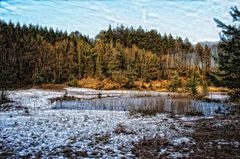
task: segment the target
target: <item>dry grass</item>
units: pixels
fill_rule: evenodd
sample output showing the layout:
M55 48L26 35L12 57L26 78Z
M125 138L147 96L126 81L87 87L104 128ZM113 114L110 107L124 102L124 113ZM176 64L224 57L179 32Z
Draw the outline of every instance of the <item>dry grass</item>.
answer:
M209 92L228 92L231 90L225 87L221 87L209 86L208 88Z
M155 80L150 82L146 82L140 79L134 82L134 87L139 90L148 90L163 91L168 91L167 88L169 87L170 83L170 81L166 80Z
M192 107L191 96L190 96L186 94L178 94L174 95L171 95L171 100L167 100L166 97L162 97L150 98L148 100L142 101L144 102L140 105L132 106L129 107L129 115L131 116L138 117L139 115L142 116L154 116L160 113L167 112L171 113L171 115L182 114L184 114L190 116L202 116L203 114L202 112L198 111ZM166 104L167 101L171 109L167 109L169 108Z
M119 89L120 87L120 85L114 82L107 78L106 78L102 80L90 77L86 77L88 78L84 78L78 81L80 87L90 88L97 89L103 89L107 90L114 89Z
M114 130L114 133L119 134L124 134L128 135L129 134L135 134L135 133L127 128L127 126L122 123L119 123Z
M159 98L155 98L151 100L148 100L144 101L142 105L132 106L129 107L129 115L132 116L138 115L145 116L153 116L158 114L159 113L165 112L164 111L165 99L162 97L157 97Z
M60 156L64 156L66 158L74 158L89 157L89 156L86 150L75 150L69 145L65 145L67 146L62 146L55 148L49 156L51 157L49 158L58 158ZM33 157L28 157L31 158L35 158Z
M84 87L88 88L99 89L111 90L116 89L125 89L124 85L117 83L108 78L103 79L103 80L91 77L86 77L88 78L84 78L78 81L80 87ZM157 80L149 82L146 82L140 79L136 81L134 81L134 83L133 88L139 90L147 90L164 91L168 91L167 87L168 89L170 82L171 81L165 80Z
M63 84L42 84L34 87L37 87L35 88L45 89L60 90L65 90L63 89L67 86Z
M78 81L80 87L83 87L96 89L100 88L100 85L98 80L94 78L88 77L89 78L84 78Z
M168 95L172 98L170 99L191 99L191 95L188 93L176 93L172 94L170 94Z
M110 133L107 133L103 134L95 134L95 142L98 143L107 144L111 138L111 134Z

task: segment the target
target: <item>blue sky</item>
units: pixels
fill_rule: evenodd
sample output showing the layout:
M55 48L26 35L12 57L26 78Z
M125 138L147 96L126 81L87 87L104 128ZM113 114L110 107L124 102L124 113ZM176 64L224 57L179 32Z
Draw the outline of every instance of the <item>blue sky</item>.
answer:
M125 26L132 26L137 27L140 25L146 30L154 29L158 30L161 34L166 33L170 33L174 36L188 37L192 42L203 41L217 41L219 38L218 34L220 30L217 28L213 18L216 17L225 22L230 23L231 19L229 15L229 11L230 7L235 5L240 8L240 0L0 0L0 18L6 21L12 20L14 22L38 24L46 26L51 26L62 30L73 31L77 30L84 34L94 37L100 30L108 28L110 23L113 27L122 24Z

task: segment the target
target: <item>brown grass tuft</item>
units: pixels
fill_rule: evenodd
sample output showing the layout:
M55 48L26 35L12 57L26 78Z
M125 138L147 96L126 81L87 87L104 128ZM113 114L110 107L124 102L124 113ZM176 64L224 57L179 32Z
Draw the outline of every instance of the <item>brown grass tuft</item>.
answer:
M114 130L114 133L119 134L134 134L134 132L128 129L127 126L122 123L119 123Z
M169 143L168 142L166 139L162 139L161 137L156 137L154 138L147 139L145 138L143 139L138 142L133 144L132 153L136 155L136 157L143 158L159 158L164 157L159 154L161 148L163 148L167 147Z

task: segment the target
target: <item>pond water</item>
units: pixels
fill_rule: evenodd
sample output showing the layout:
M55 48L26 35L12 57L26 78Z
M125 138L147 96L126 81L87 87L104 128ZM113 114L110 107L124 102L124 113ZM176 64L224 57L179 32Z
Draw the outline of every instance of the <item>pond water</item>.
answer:
M78 95L82 97L86 96L80 100L67 100L63 101L57 100L55 109L67 109L90 110L104 110L123 111L127 111L136 110L140 108L152 108L156 109L160 112L169 112L173 114L186 114L190 112L200 112L206 116L211 116L217 113L215 111L224 111L227 106L223 103L212 103L200 101L193 100L185 97L179 96L173 96L172 97L173 93L168 93L150 92L146 93L140 92L133 92L100 92L99 94L95 93L89 93ZM221 94L217 94L217 98L222 99L226 98L226 94L221 97ZM214 93L210 94L210 98L214 98Z

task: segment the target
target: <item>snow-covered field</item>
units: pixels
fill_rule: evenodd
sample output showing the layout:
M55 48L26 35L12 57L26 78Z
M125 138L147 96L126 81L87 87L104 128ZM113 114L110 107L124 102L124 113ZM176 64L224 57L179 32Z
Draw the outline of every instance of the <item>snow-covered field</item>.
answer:
M133 143L145 138L160 137L165 138L175 146L186 143L190 144L194 144L191 138L183 137L192 132L191 126L198 117L179 117L171 118L169 114L160 114L156 116L136 117L130 117L127 111L88 110L70 110L52 109L55 104L50 102L49 98L59 97L64 95L65 91L61 91L34 89L18 90L10 93L9 98L16 103L29 109L0 112L0 143L13 151L11 158L19 158L25 156L47 158L51 157L62 158L67 158L67 154L71 153L73 155L89 158L110 158L114 157L119 158L124 157L131 158L135 158L131 151ZM72 96L78 96L95 95L99 92L90 89L72 88L67 88L68 94ZM102 94L116 94L120 96L125 94L133 94L137 91L101 91ZM182 153L175 150L166 149L164 151L169 153L172 158L180 156L187 156L189 153ZM150 94L154 95L159 94L155 92L141 92ZM121 132L115 131L120 127L125 129Z

